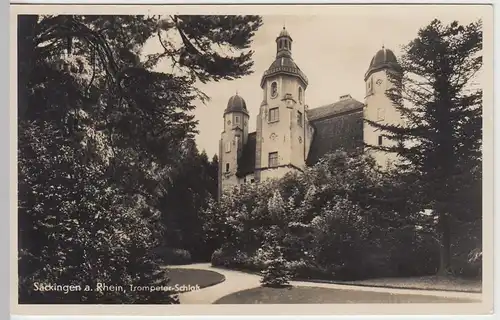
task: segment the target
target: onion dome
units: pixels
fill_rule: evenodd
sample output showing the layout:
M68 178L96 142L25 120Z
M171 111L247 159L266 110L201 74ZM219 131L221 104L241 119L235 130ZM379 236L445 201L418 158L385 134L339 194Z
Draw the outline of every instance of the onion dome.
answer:
M382 47L373 57L370 63L370 65L365 75L365 79L367 78L374 72L385 69L389 69L393 71L400 72L401 68L393 51L382 46Z
M227 108L225 109L224 114L232 112L239 112L243 113L247 115L249 114L247 109L245 100L237 94L233 95L228 101Z
M275 60L264 74L261 81L261 88L263 88L266 79L277 74L286 74L298 77L303 81L306 87L308 83L308 79L293 60L291 52L292 44L293 40L284 26L280 33L276 39L277 47L277 52Z

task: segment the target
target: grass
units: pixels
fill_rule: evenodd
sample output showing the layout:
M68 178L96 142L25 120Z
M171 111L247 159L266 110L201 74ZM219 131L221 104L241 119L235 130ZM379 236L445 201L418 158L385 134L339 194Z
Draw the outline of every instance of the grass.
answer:
M295 304L348 303L455 303L478 302L473 300L465 299L406 294L395 294L383 292L374 292L325 288L317 287L291 287L283 289L265 287L261 287L240 291L221 298L214 303L217 304Z
M407 277L397 277L379 278L360 280L347 281L345 280L330 280L318 278L296 278L291 280L315 283L326 283L363 286L378 287L401 289L429 290L463 292L480 293L482 292L482 279L469 279L457 277L432 275L433 276ZM241 268L231 268L219 266L215 266L215 268L226 270L238 271L250 274L260 275L258 272Z
M480 293L482 290L482 281L479 279L464 279L455 277L437 276L424 276L422 277L396 278L383 278L363 280L353 281L337 282L340 284L344 284L366 286L407 289L436 290L445 291L468 292L473 292Z
M200 288L204 288L218 284L225 281L225 276L219 273L212 271L192 269L178 268L172 268L167 270L167 276L169 279L168 286L194 286L198 285Z

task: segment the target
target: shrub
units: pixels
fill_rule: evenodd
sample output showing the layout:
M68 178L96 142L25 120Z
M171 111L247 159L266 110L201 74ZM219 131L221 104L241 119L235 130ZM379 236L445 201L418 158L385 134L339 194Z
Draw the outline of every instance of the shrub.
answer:
M276 287L280 287L288 285L291 278L291 273L288 267L288 263L283 256L283 249L277 237L278 234L277 229L274 225L266 234L266 238L261 251L260 252L263 262L263 266L261 282L263 286Z
M159 259L163 263L169 265L181 265L188 264L192 263L191 255L187 250L164 247L159 247L154 250L154 256Z
M211 261L211 265L216 266L230 268L243 270L254 271L259 271L252 259L247 253L237 249L225 247L215 251L212 255Z
M435 272L439 261L439 249L433 237L431 225L418 233L415 226L425 224L426 220L419 215L418 203L409 199L408 182L394 174L383 174L373 169L373 161L364 155L353 155L340 152L327 156L315 166L306 168L303 174L288 174L282 179L237 187L223 194L218 203L207 210L207 216L214 220L208 225L212 236L219 236L225 246L212 255L212 265L263 272L267 279L292 276L303 279L355 280L378 277L427 275ZM275 242L280 251L273 252L270 242ZM469 268L474 264L466 263Z

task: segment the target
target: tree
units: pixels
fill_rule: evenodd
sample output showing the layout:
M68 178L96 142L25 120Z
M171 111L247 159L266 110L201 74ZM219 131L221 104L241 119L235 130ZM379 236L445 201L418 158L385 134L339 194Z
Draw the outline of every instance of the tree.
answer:
M203 210L208 206L210 199L216 199L217 195L217 167L213 168L214 164L209 161L205 152L198 153L194 140L187 140L181 153L182 160L171 180L168 184L166 194L160 198L163 221L169 228L165 233L165 243L174 248L181 248L189 251L195 261L205 261L209 260L212 253L216 248L213 248L205 242L205 237L203 229L204 217L202 214Z
M211 240L220 246L212 260L213 265L260 270L271 261L269 273L280 275L284 272L282 265L295 276L345 280L353 280L362 278L395 276L402 274L413 276L428 274L436 269L435 253L428 249L429 239L416 226L420 220L418 208L405 189L407 182L396 173L384 174L376 170L376 164L369 155L356 152L350 153L339 151L325 156L315 166L307 168L300 174L290 173L278 180L268 180L253 184L236 187L223 193L218 202L210 203L204 214L206 218L205 229ZM280 246L279 250L263 249L267 246L272 247L272 241Z
M24 15L18 17L18 53L19 211L19 282L20 302L125 303L152 302L175 303L175 299L167 292L153 296L143 292L132 292L104 295L94 292L80 292L76 295L50 292L33 292L33 281L46 282L88 284L94 289L97 282L144 285L166 281L156 260L151 257L151 250L159 244L165 231L160 220L161 199L168 190L167 186L183 160L177 153L196 132L196 121L190 113L194 108L195 99L207 99L196 87L196 83L238 78L251 72L252 52L248 48L255 30L262 24L259 16L172 16L167 18L154 16L88 16L64 15L48 16ZM163 52L146 55L142 53L147 41L160 41ZM167 59L175 62L180 71L175 73L162 73L157 67ZM168 32L176 34L181 41L169 42L162 38Z
M402 75L390 75L396 87L386 92L406 122L403 126L367 121L370 125L383 131L385 136L396 143L391 147L369 146L375 149L399 154L401 161L398 165L399 172L412 175L412 189L422 209L432 209L433 215L437 220L436 230L440 236L441 254L440 273L447 273L450 268L450 230L453 221L463 215L463 208L473 204L476 211L482 198L474 191L474 199L469 198L469 203L463 203L460 194L469 193L479 185L481 160L482 90L476 87L474 81L482 66L482 41L481 20L464 26L454 22L445 26L439 20L435 20L418 32L418 36L405 47L401 61Z
M263 253L262 253L264 260L264 268L261 272L261 282L263 286L276 287L281 287L289 285L289 282L291 278L291 273L287 268L286 261L283 254L283 249L281 244L276 235L281 231L277 228L272 228L266 232L265 240L262 247Z

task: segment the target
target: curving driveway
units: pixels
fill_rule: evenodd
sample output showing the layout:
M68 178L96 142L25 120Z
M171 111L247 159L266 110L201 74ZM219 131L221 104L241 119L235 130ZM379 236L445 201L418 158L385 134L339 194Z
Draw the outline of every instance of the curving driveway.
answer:
M195 291L186 292L179 295L181 304L212 304L219 299L229 294L243 290L254 288L260 286L260 276L243 272L213 267L208 263L201 263L182 266L172 266L169 268L180 268L206 270L217 272L225 276L225 280L221 283ZM316 283L301 281L291 281L290 284L296 286L320 287L334 289L353 290L373 292L380 292L396 294L410 294L454 298L463 298L477 300L481 300L481 293L458 292L426 290L400 289L346 285L326 283Z

